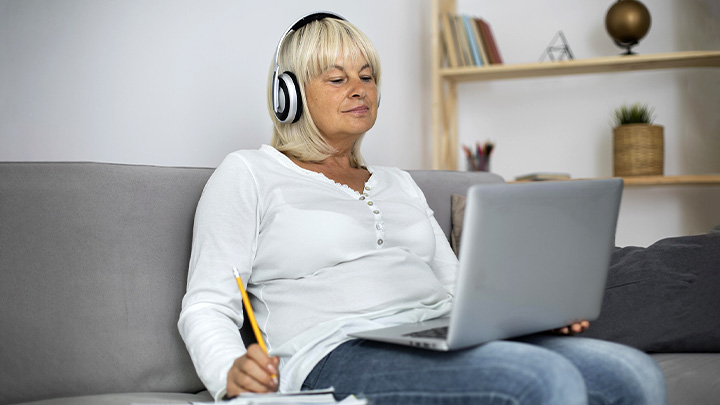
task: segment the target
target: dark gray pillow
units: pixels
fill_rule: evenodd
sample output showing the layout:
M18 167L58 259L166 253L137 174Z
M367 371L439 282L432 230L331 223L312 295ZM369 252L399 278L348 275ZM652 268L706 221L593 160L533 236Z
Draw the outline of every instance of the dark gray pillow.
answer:
M646 248L635 247L615 248L613 255L601 315L583 335L626 344L648 352L720 352L720 232L712 232L704 235L687 236L664 239Z

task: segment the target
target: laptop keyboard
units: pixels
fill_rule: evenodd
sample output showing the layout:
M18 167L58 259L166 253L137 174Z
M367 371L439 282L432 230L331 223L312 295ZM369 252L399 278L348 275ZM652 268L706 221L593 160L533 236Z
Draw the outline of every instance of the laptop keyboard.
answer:
M414 337L429 338L438 338L443 339L447 337L448 329L447 325L446 327L441 327L429 329L421 331L409 333L402 336Z

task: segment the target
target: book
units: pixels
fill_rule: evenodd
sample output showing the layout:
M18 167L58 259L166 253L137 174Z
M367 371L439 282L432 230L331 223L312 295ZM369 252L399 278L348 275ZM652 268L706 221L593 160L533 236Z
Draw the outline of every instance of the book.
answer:
M480 45L478 39L475 35L475 31L472 26L471 20L469 16L465 15L460 15L465 29L465 32L468 42L471 53L470 54L472 58L473 65L478 66L482 66L483 62L480 53Z
M449 13L446 13L441 16L441 24L446 53L446 58L448 62L448 66L454 68L458 67L457 41L455 38L453 19Z
M478 18L476 21L480 29L480 33L484 41L485 46L488 52L488 56L491 64L502 64L503 62L500 52L490 26L484 19Z
M567 173L549 172L537 172L524 175L518 176L514 179L517 181L536 181L559 180L567 180L572 177Z
M475 40L478 45L480 56L482 60L482 65L485 66L490 64L489 56L483 39L477 22L477 18L472 18L470 23Z
M473 66L472 57L470 54L470 48L468 40L462 19L462 16L458 15L454 15L455 25L455 29L458 40L460 53L460 66Z

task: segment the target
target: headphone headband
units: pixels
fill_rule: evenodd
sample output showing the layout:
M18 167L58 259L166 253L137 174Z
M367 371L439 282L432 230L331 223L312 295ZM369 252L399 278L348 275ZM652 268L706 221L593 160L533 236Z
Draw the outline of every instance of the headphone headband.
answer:
M290 72L285 72L281 74L279 70L279 54L285 39L290 33L298 30L309 23L326 18L331 18L341 20L347 20L340 15L330 12L316 12L305 16L301 18L288 28L282 36L276 48L271 92L272 110L281 123L295 122L299 119L302 112L302 101L296 77Z

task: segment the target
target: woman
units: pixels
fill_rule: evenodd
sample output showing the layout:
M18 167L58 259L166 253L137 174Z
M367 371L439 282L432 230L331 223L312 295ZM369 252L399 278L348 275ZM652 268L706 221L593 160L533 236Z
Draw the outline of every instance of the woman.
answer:
M359 151L363 136L375 123L379 101L380 65L375 49L365 35L339 16L324 14L301 19L281 39L276 57L277 67L271 77L271 113L274 123L272 146L229 154L208 181L197 209L187 291L178 325L200 377L215 398L249 392L289 391L333 386L339 399L350 393L364 395L375 403L588 403L665 403L661 372L650 358L631 348L595 340L544 335L513 341L499 341L456 352L442 353L348 338L353 331L430 319L450 313L457 260L421 192L406 172L393 168L365 166ZM242 320L242 302L230 269L240 269L271 356L254 344L246 348L237 332ZM559 331L565 334L582 332L589 324L582 322ZM299 89L296 102L291 96L294 79ZM287 109L297 104L299 117Z

